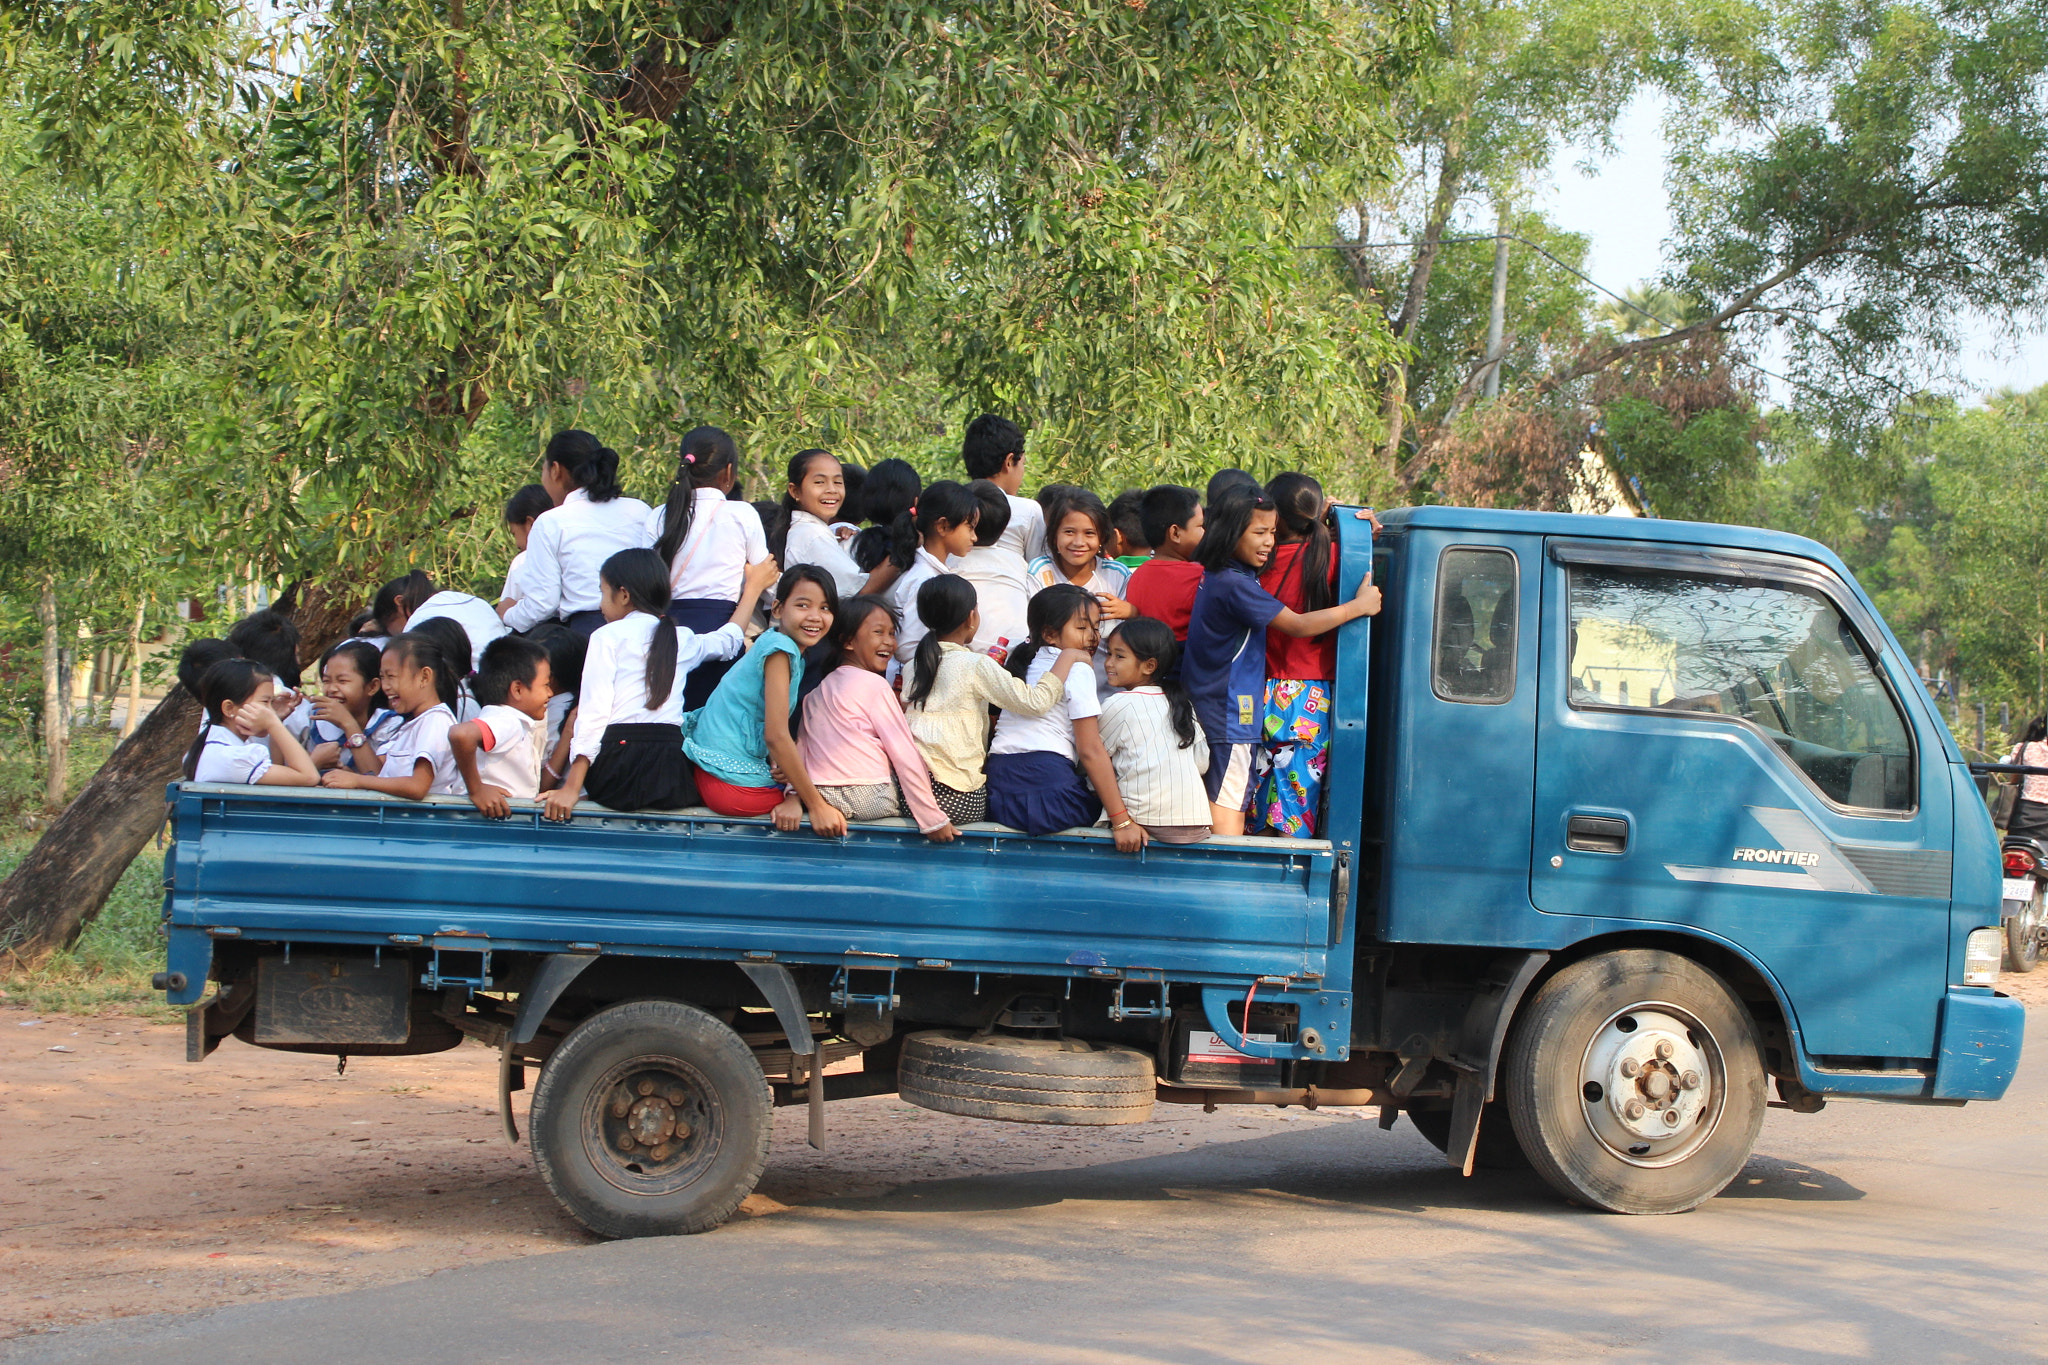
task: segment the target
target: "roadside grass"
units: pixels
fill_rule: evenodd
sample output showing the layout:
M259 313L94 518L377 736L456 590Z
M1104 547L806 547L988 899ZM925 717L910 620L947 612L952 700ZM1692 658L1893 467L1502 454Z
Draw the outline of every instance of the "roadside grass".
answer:
M150 987L151 974L163 968L161 853L152 842L125 871L104 908L71 948L59 951L34 968L0 972L0 1005L50 1014L124 1013L169 1020L183 1015ZM0 878L10 875L31 849L48 819L41 810L41 758L25 748L0 747ZM74 734L70 758L70 792L75 795L89 781L118 741L109 731L81 729Z

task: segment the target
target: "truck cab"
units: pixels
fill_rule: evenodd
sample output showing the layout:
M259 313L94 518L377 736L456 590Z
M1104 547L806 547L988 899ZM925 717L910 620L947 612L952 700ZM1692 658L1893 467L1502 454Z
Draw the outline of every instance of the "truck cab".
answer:
M1812 1114L1836 1096L1946 1106L2001 1097L2016 1067L2025 1012L1993 989L2000 948L1999 848L1971 774L1899 647L1839 559L1799 536L1731 527L1474 509L1416 508L1389 513L1379 538L1348 508L1333 514L1343 593L1373 574L1384 609L1339 631L1323 819L1316 839L1224 838L1121 855L1101 827L1040 838L985 824L934 847L903 820L854 825L836 841L700 810L616 813L586 804L563 826L527 804L492 822L455 797L408 803L352 792L181 786L166 879L171 1001L191 1006L188 1055L200 1061L224 1038L344 1056L403 1055L478 1040L497 1050L506 1135L517 1140L509 1096L539 1069L528 1123L537 1167L571 1213L606 1235L702 1230L723 1220L759 1177L772 1104L805 1103L822 1143L826 1101L885 1092L943 1112L1030 1122L1138 1123L1159 1103L1376 1105L1383 1127L1406 1117L1460 1169L1527 1164L1579 1203L1640 1214L1693 1208L1734 1179L1771 1103Z

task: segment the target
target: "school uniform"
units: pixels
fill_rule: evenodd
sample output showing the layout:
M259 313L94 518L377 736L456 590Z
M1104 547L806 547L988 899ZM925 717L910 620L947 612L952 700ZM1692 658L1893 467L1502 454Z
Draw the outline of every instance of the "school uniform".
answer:
M934 681L924 701L908 705L905 714L909 730L932 775L934 799L957 826L988 819L987 775L988 717L990 706L1042 717L1056 707L1066 694L1062 679L1043 669L1029 687L988 656L956 643L942 641ZM1059 651L1042 650L1049 670ZM914 676L906 679L906 696L915 688Z
M1076 667L1069 671L1062 703L1040 717L1009 709L999 717L986 764L989 819L1036 836L1094 824L1103 812L1100 800L1076 767L1074 721L1098 716L1102 710L1092 672ZM1059 650L1041 645L1024 675L1027 686L1038 684L1059 657Z
M523 578L523 570L529 552L522 550L513 557L505 573L501 590L497 601L520 600L527 591Z
M663 618L637 611L591 635L570 757L590 760L583 791L593 800L612 809L677 809L698 803L698 789L682 749L684 680L690 670L708 660L735 658L746 645L740 628L729 622L707 635L678 629ZM646 663L657 629L677 632L677 672L666 696L649 705L646 683Z
M192 781L204 783L238 784L259 784L273 765L273 756L267 741L260 739L241 739L226 725L209 723Z
M504 623L511 631L526 632L547 621L560 619L586 637L602 626L600 571L604 562L620 550L649 547L653 542L646 528L651 509L640 500L620 495L602 503L593 501L584 489L571 491L561 504L540 514L533 522L521 576L527 594L505 613Z
M823 569L831 576L842 599L861 594L870 573L861 569L833 529L814 515L800 508L791 510L782 560L783 568L806 564Z
M470 671L480 667L483 650L486 646L510 632L491 603L470 594L451 591L435 593L408 617L407 630L412 630L424 622L435 619L451 619L461 626L470 643Z
M782 788L771 775L765 732L765 672L767 661L778 654L788 657L790 670L789 707L794 712L805 673L805 658L794 640L778 628L766 630L728 672L705 706L688 714L684 727L684 752L698 770L698 785L704 804L723 815L758 816L767 814L782 800Z
M1026 563L1047 553L1046 521L1042 507L1034 500L1006 493L1011 515L1004 531L999 536L995 546L1011 551Z
M1146 685L1115 694L1104 701L1099 724L1104 745L1109 754L1128 815L1151 836L1167 843L1193 843L1210 837L1212 816L1203 777L1209 763L1208 744L1198 721L1192 746L1183 749L1171 718L1171 707L1160 686Z
M968 580L976 589L980 626L967 647L1004 663L1010 651L1022 645L1028 636L1027 611L1034 584L1027 574L1027 561L1000 541L994 545L977 548L949 561L950 571Z
M1093 596L1125 597L1130 577L1129 571L1112 559L1098 556L1088 577L1074 584ZM1049 555L1041 555L1026 567L1034 596L1048 587L1070 582L1057 562ZM1101 623L1101 632L1091 665L1098 691L1106 692L1108 688L1106 665L1109 638L1121 622L1105 616Z
M457 721L448 705L437 703L402 723L393 733L391 741L383 750L384 761L378 776L387 779L404 779L414 776L418 760L425 759L432 765L433 776L427 795L461 795L466 791L446 735Z
M758 512L747 502L731 499L715 488L699 488L693 491L689 531L670 564L671 601L666 614L673 625L708 636L729 621L737 607L747 567L768 557L765 533ZM702 707L730 665L730 659L710 660L692 670L685 683L684 710ZM659 542L666 524L666 505L651 509L646 526L649 545Z
M1227 809L1243 810L1251 794L1255 749L1261 736L1266 678L1265 630L1285 606L1262 587L1251 567L1234 560L1223 569L1203 576L1192 609L1180 674L1212 750L1205 779L1210 801Z
M346 733L333 723L316 719L312 724L309 748L332 742L340 746L341 756L336 766L351 771L365 771L358 768L355 761L359 752L348 747L346 743ZM380 708L373 712L362 728L371 742L381 747L404 720L397 713L387 708Z
M928 631L917 611L917 594L922 585L932 578L949 573L948 565L920 544L912 563L896 581L891 590L898 618L898 642L896 658L899 665L907 663L914 654L916 646Z
M544 717L536 718L508 705L483 706L475 719L480 741L476 761L480 783L502 788L509 797L529 799L538 798L547 728Z

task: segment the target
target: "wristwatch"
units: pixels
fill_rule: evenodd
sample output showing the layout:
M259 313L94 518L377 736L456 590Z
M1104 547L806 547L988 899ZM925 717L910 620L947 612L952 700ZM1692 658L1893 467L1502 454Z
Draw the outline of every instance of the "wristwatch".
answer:
M351 750L361 749L367 742L368 737L366 732L358 731L346 737L345 744Z

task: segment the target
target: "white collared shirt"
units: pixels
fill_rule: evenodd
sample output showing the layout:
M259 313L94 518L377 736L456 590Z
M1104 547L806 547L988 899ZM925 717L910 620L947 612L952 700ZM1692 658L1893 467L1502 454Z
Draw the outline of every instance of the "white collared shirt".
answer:
M1037 501L1006 493L1011 512L1010 521L995 543L999 547L1010 549L1026 562L1048 553L1044 512Z
M1002 657L1023 644L1027 635L1027 609L1034 587L1026 572L1025 561L1001 539L994 545L977 548L949 562L949 571L967 579L976 588L980 627L969 646L977 653L991 654L1000 648Z
M510 798L537 798L543 762L543 746L547 729L545 717L535 718L506 704L482 707L473 722L480 729L480 742L476 760L480 783L501 787Z
M670 625L665 617L636 612L599 629L590 636L578 699L578 714L570 758L596 758L606 727L617 724L679 724L682 718L683 685L689 672L706 661L736 659L747 647L741 627L730 623L704 635ZM677 664L669 693L657 706L648 706L646 682L647 657L657 628L675 630L678 640Z
M260 739L243 739L224 724L214 724L208 730L192 780L203 783L242 784L258 784L273 765L273 755L268 743Z
M922 584L931 578L951 572L946 564L920 544L912 564L899 577L893 589L899 620L896 659L907 664L914 654L916 645L929 630L917 614L917 593Z
M379 777L402 779L414 776L418 761L425 759L432 765L432 780L427 795L461 795L466 791L447 736L457 719L445 704L436 703L403 723L382 751L383 763Z
M526 591L522 576L523 568L527 558L527 552L523 550L515 555L508 566L504 578L503 586L498 596L498 601L517 600L524 596Z
M1204 777L1210 757L1205 735L1197 721L1193 745L1183 750L1172 724L1170 703L1158 686L1143 686L1109 696L1101 703L1100 736L1115 770L1117 788L1132 819L1145 826L1202 826L1212 821Z
M689 530L670 567L672 600L739 601L747 567L768 557L765 533L757 510L749 503L732 499L713 487L694 490ZM646 518L647 545L657 544L665 527L667 507L655 507Z
M603 503L593 502L583 489L572 490L562 504L540 514L534 521L521 574L527 595L508 611L503 622L513 631L526 631L546 621L565 618L574 612L598 609L602 598L598 571L611 555L625 549L648 547L652 542L645 527L651 510L640 500L621 495Z
M824 569L833 579L842 598L860 594L870 575L861 569L831 527L810 513L799 508L792 511L783 556L783 568L806 563Z
M469 668L472 672L480 668L484 647L510 632L492 604L472 595L453 591L442 591L433 595L408 617L407 629L411 630L424 621L443 618L452 620L461 627L469 639L471 648Z

